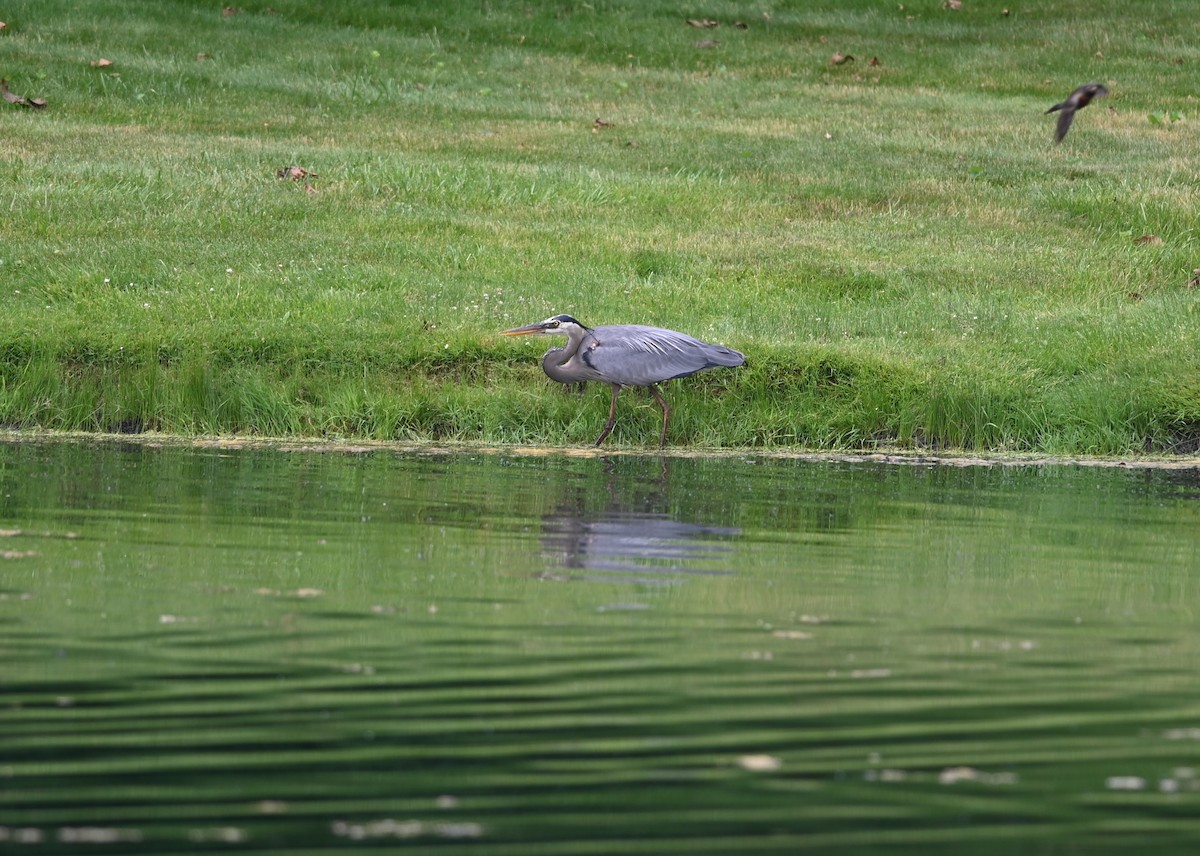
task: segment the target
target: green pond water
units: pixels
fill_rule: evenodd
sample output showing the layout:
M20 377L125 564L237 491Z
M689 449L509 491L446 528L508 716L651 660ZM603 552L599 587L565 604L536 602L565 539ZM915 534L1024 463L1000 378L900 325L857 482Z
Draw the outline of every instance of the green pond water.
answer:
M1200 826L1200 478L1197 471L1050 466L957 467L754 458L313 452L75 443L0 443L0 853L321 853L342 850L509 854L888 852L1036 853L1199 852Z

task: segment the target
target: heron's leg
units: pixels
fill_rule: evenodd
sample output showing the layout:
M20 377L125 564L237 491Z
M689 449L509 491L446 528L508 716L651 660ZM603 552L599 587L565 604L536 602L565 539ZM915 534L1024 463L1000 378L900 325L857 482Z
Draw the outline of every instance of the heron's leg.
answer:
M650 384L648 388L652 394L662 410L663 416L662 428L660 435L660 449L665 447L670 410L668 405L655 384Z
M594 445L598 447L611 432L615 423L615 415L617 400L621 387L619 384L612 384L612 393L609 416L605 426Z

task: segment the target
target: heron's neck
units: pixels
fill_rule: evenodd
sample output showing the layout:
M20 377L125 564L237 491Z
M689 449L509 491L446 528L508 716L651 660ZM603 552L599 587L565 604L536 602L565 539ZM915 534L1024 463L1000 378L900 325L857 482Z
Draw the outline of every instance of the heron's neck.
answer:
M542 359L542 366L545 373L553 380L563 383L570 383L575 380L562 366L573 356L574 349L569 348L570 343L565 346L551 349L545 353Z
M563 347L551 349L545 353L542 359L542 368L551 379L561 383L571 383L585 379L580 377L570 364L578 352L583 341L587 334L586 330L572 330L568 335L568 340Z

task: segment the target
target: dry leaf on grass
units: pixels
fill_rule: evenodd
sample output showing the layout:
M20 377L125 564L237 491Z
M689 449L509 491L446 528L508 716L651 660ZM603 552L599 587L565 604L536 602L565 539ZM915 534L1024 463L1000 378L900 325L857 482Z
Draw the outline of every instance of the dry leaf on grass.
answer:
M1196 288L1200 287L1200 268L1198 268L1193 270L1193 275L1187 284L1189 288Z
M686 23L690 26L697 28L714 28L719 25L717 21L707 18L703 18L701 19L687 19Z
M47 103L43 98L27 98L13 93L8 89L7 80L0 78L0 94L6 102L20 106L31 107L37 109L44 108Z
M1141 245L1160 245L1164 243L1163 239L1156 235L1150 234L1146 234L1135 239L1135 243Z
M695 47L699 49L704 49L715 48L722 43L718 40L707 39L698 41L695 43Z
M94 60L89 63L91 67L100 68L105 68L113 65L113 61L106 58L98 58L100 59Z
M291 165L277 170L277 178L282 179L289 179L294 181L298 181L307 178L318 178L318 175L297 165Z
M853 61L856 59L851 55L845 55L839 52L835 52L832 56L830 62L833 65L840 65L849 61Z
M10 92L7 85L7 80L0 79L0 92L6 102L14 104L23 104L25 99L21 96L16 95Z

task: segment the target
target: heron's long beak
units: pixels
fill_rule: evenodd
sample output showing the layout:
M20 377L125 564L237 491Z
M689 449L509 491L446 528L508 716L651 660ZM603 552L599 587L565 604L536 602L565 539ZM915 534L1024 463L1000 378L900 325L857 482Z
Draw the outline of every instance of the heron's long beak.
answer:
M536 334L544 332L545 328L545 322L539 322L516 328L510 329L502 332L501 335L510 336L518 336Z

